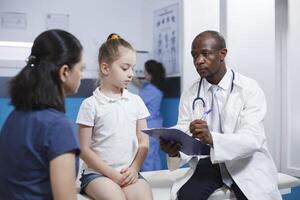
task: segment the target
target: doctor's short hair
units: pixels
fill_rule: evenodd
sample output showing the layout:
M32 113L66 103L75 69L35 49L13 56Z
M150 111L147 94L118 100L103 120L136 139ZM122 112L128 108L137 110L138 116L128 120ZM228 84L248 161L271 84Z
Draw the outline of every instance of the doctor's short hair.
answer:
M216 50L220 50L226 48L226 43L224 38L219 32L211 30L207 30L207 31L202 32L195 37L194 42L195 40L207 35L211 36L216 42L217 43Z
M64 96L62 86L62 82L59 76L59 71L62 66L67 65L71 71L76 63L80 62L82 55L82 45L76 37L64 30L52 29L44 32L37 36L33 43L30 56L28 57L27 64L10 82L9 91L11 98L11 103L16 108L14 109L24 111L39 110L48 108L52 108L65 113Z

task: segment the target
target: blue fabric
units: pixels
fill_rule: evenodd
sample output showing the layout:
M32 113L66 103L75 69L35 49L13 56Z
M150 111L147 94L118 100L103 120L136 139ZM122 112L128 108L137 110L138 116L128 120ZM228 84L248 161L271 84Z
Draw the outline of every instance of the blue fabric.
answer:
M71 122L66 118L65 114L53 109L45 109L45 110L25 112L17 111L12 111L8 117L1 131L0 138L0 158L1 162L0 169L0 197L7 200L14 199L29 199L34 200L43 199L52 199L52 194L49 173L49 165L51 160L58 156L67 152L76 151L76 169L78 172L78 163L79 145L77 135L74 130Z
M139 93L140 96L144 102L150 113L150 117L147 118L147 124L149 128L157 128L162 127L163 121L163 119L160 111L163 95L162 91L160 91L157 87L152 84L148 82L147 82L145 83L144 83ZM143 171L147 171L158 170L162 169L162 165L160 155L160 147L159 143L156 139L150 138L149 139L149 148L147 156L145 160L141 169Z
M90 182L97 178L104 177L105 177L104 175L100 174L93 173L89 174L86 174L82 173L81 176L81 178L79 179L81 183L80 186L80 194L86 195L85 190L85 189Z
M150 113L150 117L147 120L148 123L150 123L150 125L148 124L149 127L158 125L162 125L162 116L160 112L161 102L162 102L163 94L157 87L152 84L148 82L147 82L145 83L144 83L140 90L139 95L141 97Z

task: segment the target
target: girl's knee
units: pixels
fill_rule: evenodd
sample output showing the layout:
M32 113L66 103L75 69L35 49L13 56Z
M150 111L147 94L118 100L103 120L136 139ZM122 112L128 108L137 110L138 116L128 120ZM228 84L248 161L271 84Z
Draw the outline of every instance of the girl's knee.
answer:
M139 199L148 200L153 200L152 193L150 186L145 180L139 179L137 183L130 185L123 189L123 190L125 194L127 199L130 200L141 200Z
M88 184L85 190L86 194L96 200L99 199L116 200L114 199L122 200L126 200L126 197L123 191L120 186L115 183L109 179L105 178L99 178L94 180L89 184Z

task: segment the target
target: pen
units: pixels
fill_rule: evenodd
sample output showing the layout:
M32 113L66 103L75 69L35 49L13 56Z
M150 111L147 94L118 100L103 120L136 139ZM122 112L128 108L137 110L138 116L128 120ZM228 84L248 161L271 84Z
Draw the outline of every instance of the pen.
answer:
M204 120L208 114L212 111L212 108L208 109L210 110L205 111L200 119L200 120ZM189 129L185 131L186 133L190 132L190 129Z
M212 108L208 109L210 110L205 111L200 119L203 120L205 119L208 114L212 111Z

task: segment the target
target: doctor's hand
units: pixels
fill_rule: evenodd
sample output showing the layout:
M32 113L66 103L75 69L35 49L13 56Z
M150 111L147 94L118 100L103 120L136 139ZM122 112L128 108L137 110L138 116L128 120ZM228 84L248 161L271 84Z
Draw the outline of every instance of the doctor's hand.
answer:
M191 132L193 137L198 138L202 143L212 145L213 147L213 142L211 134L208 128L207 122L203 120L199 119L197 119L191 122L189 127L190 131Z
M160 145L161 149L169 155L169 157L178 157L180 156L179 152L181 148L181 144L175 141L166 141L161 138L160 141Z

